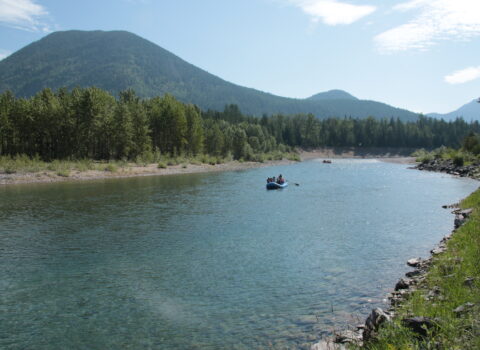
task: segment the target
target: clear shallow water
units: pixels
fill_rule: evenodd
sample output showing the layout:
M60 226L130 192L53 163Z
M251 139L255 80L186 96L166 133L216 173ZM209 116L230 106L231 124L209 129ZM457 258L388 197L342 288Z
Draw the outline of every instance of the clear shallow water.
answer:
M321 334L356 318L362 319L372 307L381 304L386 293L406 270L405 261L410 257L423 256L453 227L453 216L440 206L460 200L478 187L474 181L407 169L404 165L367 161L336 160L330 166L315 160L288 166L264 168L231 173L152 177L76 183L0 187L0 349L224 349L298 348L316 340ZM290 180L290 187L280 191L265 191L265 178L280 172Z

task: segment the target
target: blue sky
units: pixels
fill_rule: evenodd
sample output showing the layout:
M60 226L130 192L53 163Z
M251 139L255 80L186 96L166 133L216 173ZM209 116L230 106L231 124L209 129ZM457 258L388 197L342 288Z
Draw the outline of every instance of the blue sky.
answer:
M480 96L480 0L176 0L0 0L0 59L53 31L74 29L89 30L127 30L148 39L195 65L230 82L283 96L303 98L329 89L343 89L360 98L375 100L419 112L449 112Z

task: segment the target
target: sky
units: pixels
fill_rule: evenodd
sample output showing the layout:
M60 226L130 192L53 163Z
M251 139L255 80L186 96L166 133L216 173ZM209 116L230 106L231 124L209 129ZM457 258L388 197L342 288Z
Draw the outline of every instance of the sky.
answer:
M320 92L335 89L342 89L361 99L375 100L417 112L432 112L447 113L480 96L480 0L100 0L0 0L0 59L55 31L72 30L126 30L145 38L175 54L190 63L230 82L286 97L305 98Z

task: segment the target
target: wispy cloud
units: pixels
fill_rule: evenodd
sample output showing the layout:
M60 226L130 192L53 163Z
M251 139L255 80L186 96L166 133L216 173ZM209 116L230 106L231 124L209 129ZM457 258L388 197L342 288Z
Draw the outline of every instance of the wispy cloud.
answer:
M328 25L338 25L342 24L345 25L350 24L372 13L376 10L376 6L364 5L355 5L335 0L288 0L288 2L301 9L305 13L310 16L313 22L318 22L320 21Z
M480 66L476 66L478 67L470 67L460 70L456 71L449 75L445 76L444 80L449 83L452 84L459 84L464 83L480 78Z
M402 12L409 11L417 11L415 17L408 22L381 33L374 38L378 48L381 52L388 53L413 49L421 50L425 50L442 40L468 40L476 36L480 35L480 1L476 0L411 0L394 6L393 10Z
M46 32L49 31L49 26L43 21L41 19L48 15L47 10L42 6L38 4L33 0L0 0L0 24L19 29L31 31L42 31Z
M7 57L11 54L11 52L6 50L1 50L0 48L0 61Z

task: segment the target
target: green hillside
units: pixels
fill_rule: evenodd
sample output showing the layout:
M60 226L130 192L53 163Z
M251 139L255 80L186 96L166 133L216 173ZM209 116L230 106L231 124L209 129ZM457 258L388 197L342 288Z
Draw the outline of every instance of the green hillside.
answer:
M129 88L135 90L140 97L150 97L170 93L182 102L193 103L204 109L222 110L226 104L237 104L244 113L255 115L281 113L285 114L312 113L319 118L348 116L362 118L369 116L380 118L398 117L404 120L415 120L417 115L406 110L395 108L378 102L359 100L345 92L337 90L335 94L325 95L319 94L307 99L295 99L281 97L230 83L190 64L162 48L132 33L121 31L67 31L52 33L16 52L0 62L0 92L10 89L17 97L31 96L46 86L51 89L96 86L117 95L121 91Z

